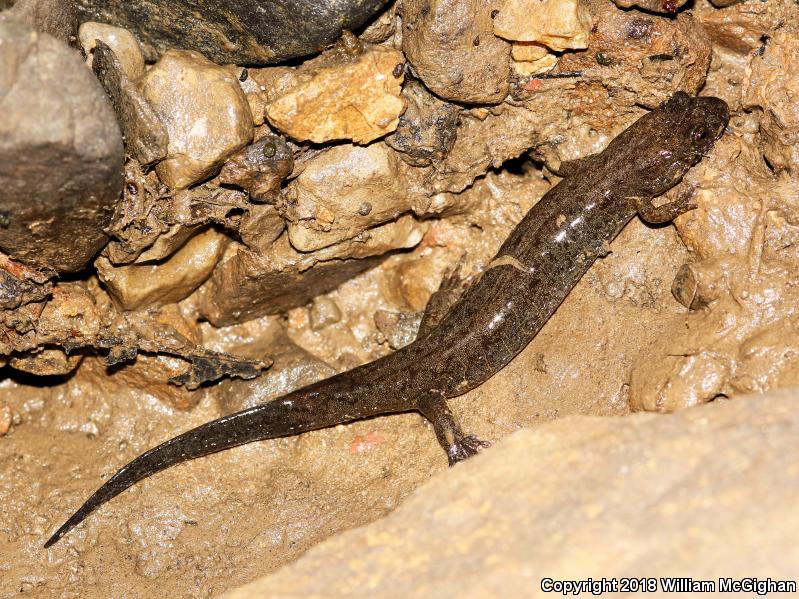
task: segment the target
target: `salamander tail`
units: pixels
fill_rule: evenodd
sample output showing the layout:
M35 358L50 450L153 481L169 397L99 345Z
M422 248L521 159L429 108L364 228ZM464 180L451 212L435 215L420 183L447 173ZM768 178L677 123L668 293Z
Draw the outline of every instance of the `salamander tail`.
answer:
M44 544L45 549L52 546L71 529L80 523L100 506L124 491L139 481L176 464L250 442L294 434L329 425L325 422L297 421L297 408L305 398L299 392L211 421L171 439L142 454L120 469L87 500Z

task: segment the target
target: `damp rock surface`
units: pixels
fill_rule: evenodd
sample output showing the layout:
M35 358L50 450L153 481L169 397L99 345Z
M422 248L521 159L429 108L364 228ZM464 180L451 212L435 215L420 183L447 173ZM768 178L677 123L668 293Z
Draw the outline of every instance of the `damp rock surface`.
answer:
M119 129L111 106L101 87L75 51L47 34L36 32L21 23L0 14L0 171L0 210L4 223L0 230L0 248L21 261L62 272L79 271L104 246L108 239L103 229L108 225L122 185L123 148Z
M119 61L120 67L128 79L132 81L137 81L144 75L145 69L144 58L138 43L134 36L126 29L101 23L85 22L80 27L78 33L78 39L87 57L87 61L90 67L93 61L93 54L98 40L104 43L114 54Z
M287 217L289 238L296 249L306 252L323 248L353 237L371 227L391 220L411 208L413 197L408 194L398 173L400 161L396 153L383 144L374 144L366 148L352 145L342 145L332 148L307 167L300 176L289 185L286 191L284 213Z
M281 81L282 91L265 104L265 114L271 125L295 140L319 143L334 140L350 140L360 144L365 144L385 135L396 128L400 114L405 110L406 103L400 96L405 60L400 51L380 46L368 46L349 36L334 48L316 59L307 62L295 71L289 71Z
M458 102L495 104L501 102L508 93L510 73L509 62L510 45L505 41L494 36L492 29L492 11L500 7L498 2L442 0L406 0L403 4L403 49L409 61L420 78L430 90L440 97Z
M216 173L227 158L250 142L253 136L252 117L248 103L238 82L229 71L213 63L197 52L170 50L148 71L141 84L142 94L153 108L166 129L169 142L166 158L157 164L157 172L162 181L172 189L183 189Z
M348 0L344 2L327 0L248 0L232 3L222 0L141 0L134 2L123 0L76 0L80 19L110 23L130 29L144 45L151 60L172 47L198 51L220 64L233 63L256 65L273 63L316 53L336 40L344 30L355 30L362 26L386 4L386 0Z
M99 277L114 300L124 309L129 310L156 305L175 303L187 297L208 278L221 257L229 241L228 237L212 229L208 229L191 238L187 243L166 260L151 264L141 263L114 267L106 257L100 256L95 263Z
M799 429L797 392L784 391L686 411L668 418L646 415L611 419L574 416L531 430L519 430L483 454L431 480L385 519L326 541L277 573L225 594L226 599L244 599L267 596L343 597L347 596L424 597L453 594L466 597L528 597L540 594L542 578L580 581L590 572L609 577L639 577L642 572L677 572L686 577L718 583L718 578L745 571L752 577L792 580L799 555L791 533L799 523L794 505L799 498L799 457L793 449ZM761 547L774 548L765 556Z
M78 28L79 18L74 3L70 0L6 0L5 5L11 4L9 8L0 2L0 10L8 8L6 16L21 20L39 32L45 33L65 43L70 43Z
M506 0L494 19L494 33L504 39L525 42L534 42L557 51L586 48L591 27L591 17L587 4L578 0L546 0L542 2L532 0ZM519 48L514 47L514 58L518 59Z
M169 141L167 130L152 106L143 96L139 88L137 78L131 78L131 74L140 78L144 71L144 63L141 59L141 72L137 74L137 60L131 57L128 67L123 66L113 49L100 39L90 41L92 49L91 54L92 69L105 90L115 110L127 152L142 164L146 165L159 161L167 156Z
M415 247L421 240L427 226L408 215L394 222L373 228L363 239L346 241L312 252L302 253L293 248L287 235L280 237L263 252L254 251L238 244L234 245L193 299L204 318L219 326L237 323L268 314L276 314L307 303L315 296L331 291L347 280L377 265L384 259L383 254L393 250Z

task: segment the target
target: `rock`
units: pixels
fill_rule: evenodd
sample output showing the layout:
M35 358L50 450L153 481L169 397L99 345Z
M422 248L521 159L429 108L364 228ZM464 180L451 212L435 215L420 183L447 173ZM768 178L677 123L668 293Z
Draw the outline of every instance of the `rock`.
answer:
M214 393L223 412L229 414L264 403L304 386L334 375L335 371L331 366L298 346L290 340L278 319L270 319L268 325L260 327L257 336L253 335L248 342L228 349L238 355L253 359L263 359L268 358L273 361L271 368L256 379L249 380L228 380L221 383Z
M535 61L515 61L513 64L514 72L521 77L534 77L535 75L547 72L551 70L557 65L558 61L557 56L549 54Z
M225 65L234 74L246 96L253 118L253 123L257 128L264 124L265 116L265 95L260 85L256 79L251 76L251 69L246 67L242 68L235 65Z
M114 113L102 89L76 52L46 34L38 34L17 22L0 18L0 172L0 187L3 191L0 208L5 225L0 228L0 247L18 260L63 272L79 271L108 241L103 229L108 225L122 186L123 146Z
M239 186L249 193L250 200L260 202L268 202L276 200L282 182L292 171L294 163L291 149L282 138L274 135L266 135L237 153L225 162L219 176L220 183Z
M708 6L696 11L696 16L713 43L715 51L726 49L747 58L750 52L763 46L763 37L769 38L787 23L795 23L799 15L799 7L793 2L779 1L767 3L748 2L721 10Z
M268 576L223 595L227 599L285 596L476 597L537 597L544 579L578 580L674 574L718 583L719 577L754 577L793 581L799 557L794 532L799 525L799 512L793 508L799 500L799 456L794 447L799 430L799 398L795 390L722 402L668 416L639 415L621 418L571 417L513 434L490 449L429 481L383 520L338 535L309 550L295 562Z
M237 79L226 69L211 62L197 52L170 50L148 71L142 82L142 94L151 105L166 128L169 138L168 156L155 167L159 178L172 189L181 189L214 175L225 160L252 140L253 128L249 105Z
M7 17L20 19L39 32L45 33L65 43L71 43L78 28L78 14L73 0L10 0L10 8L6 12ZM4 9L3 2L0 2L0 10ZM5 0L8 5L9 0Z
M10 429L12 423L14 419L13 415L10 408L7 405L3 404L0 407L0 436L7 434Z
M222 0L204 0L200 3L192 0L141 0L134 4L126 0L78 0L78 7L82 20L97 21L122 26L134 33L143 45L149 60L155 60L159 54L173 48L195 49L219 64L229 63L259 65L281 62L287 59L312 54L332 43L346 30L356 30L364 24L386 4L386 0L249 0L232 3Z
M479 0L405 0L403 4L403 50L417 75L431 91L441 98L458 102L497 104L505 98L509 89L510 67L510 44L494 36L491 13L499 7L499 1L483 2Z
M112 51L119 63L121 69L130 81L136 82L144 75L145 69L144 58L135 37L127 30L102 23L86 22L79 27L78 38L86 56L90 67L93 62L93 55L97 40L101 41Z
M51 348L32 353L16 356L9 360L9 365L16 370L29 373L38 376L63 376L75 371L85 356L78 354L68 355L64 350L60 349Z
M616 5L623 8L639 7L646 10L658 13L676 13L680 7L684 5L689 0L613 0ZM726 2L729 4L737 0L716 0L716 2Z
M126 149L140 164L147 165L158 161L167 156L169 138L166 129L152 107L143 97L137 86L132 82L112 49L102 41L97 41L93 43L92 69L110 98L118 119ZM128 70L136 70L131 65Z
M587 48L591 25L591 17L586 4L578 0L505 0L493 22L495 35L511 41L537 42L557 51Z
M748 109L759 107L762 111L760 125L764 141L764 155L773 167L788 170L795 174L799 174L799 107L796 102L799 92L799 83L793 77L785 79L785 73L792 73L799 68L799 40L796 33L775 32L769 41L761 55L753 58L747 71L743 87L743 106Z
M341 312L334 300L326 296L321 296L314 299L309 310L310 328L315 331L321 330L331 324L337 323L341 320L342 316Z
M35 332L43 340L68 339L74 342L78 348L82 341L97 336L103 324L103 316L95 298L85 286L79 283L59 283L53 290L52 298L45 303L38 318L35 323Z
M460 109L456 106L440 100L431 94L418 82L412 80L407 82L403 89L402 94L409 106L401 117L396 132L386 138L386 144L401 153L403 160L415 166L429 166L434 160L439 161L444 159L455 142L457 134L457 125Z
M116 303L124 310L132 310L145 307L159 306L180 301L188 296L207 279L222 256L229 240L225 235L212 229L208 229L187 241L183 247L165 261L160 263L141 263L115 267L105 256L101 256L94 262L99 277Z
M217 270L205 285L198 290L197 301L200 314L215 326L225 326L253 319L268 314L277 314L307 303L315 296L332 290L345 281L380 263L380 256L365 260L352 259L322 263L304 271L297 264L302 257L293 253L286 242L276 244L263 256L241 249L230 258L222 262Z
M419 243L427 226L405 215L395 222L388 223L365 232L362 239L349 241L311 253L299 253L290 246L287 235L282 236L260 255L241 246L235 248L217 267L210 278L196 293L194 300L201 315L216 326L224 326L242 322L268 314L277 314L307 303L315 296L331 291L347 280L380 263L386 253L394 249L409 248Z
M306 62L282 82L283 92L265 105L265 114L271 125L296 140L320 143L332 140L345 139L364 144L390 133L397 127L399 117L405 109L405 102L400 96L403 73L404 58L401 52L387 47L366 45L351 37L316 59Z
M793 242L799 217L796 177L784 171L775 176L762 159L762 154L750 131L757 131L756 123L740 127L734 124L706 158L686 176L683 186L698 189L695 200L698 208L676 219L675 226L694 259L691 264L680 269L674 286L683 302L695 309L675 318L674 325L651 346L641 352L634 365L630 383L630 405L633 409L667 412L716 399L799 384L799 324L793 316L799 297L794 274L799 267L799 250Z
M540 60L547 56L550 56L546 48L542 45L536 42L519 42L513 44L511 53L512 57L515 61L527 62L531 62Z
M411 343L416 339L420 324L423 316L423 312L395 312L384 310L378 310L374 315L374 321L382 336L391 349L397 350Z
M365 42L372 43L380 43L384 42L396 34L399 29L399 25L401 21L398 15L399 3L394 3L376 19L372 21L360 35L359 39Z
M10 260L7 256L0 254L0 310L13 310L21 306L34 302L39 302L47 298L52 293L52 285L43 274L34 269L26 268L23 264Z
M239 234L244 244L257 253L263 254L280 235L285 230L285 222L274 206L268 204L264 205L252 204L243 217L239 229Z
M397 154L383 144L374 144L366 147L347 145L334 146L308 163L304 171L287 186L284 195L285 206L281 204L281 211L288 220L289 237L293 246L300 251L311 251L330 246L356 236L374 225L386 222L411 209L413 196L409 194L402 177L398 175L400 161Z

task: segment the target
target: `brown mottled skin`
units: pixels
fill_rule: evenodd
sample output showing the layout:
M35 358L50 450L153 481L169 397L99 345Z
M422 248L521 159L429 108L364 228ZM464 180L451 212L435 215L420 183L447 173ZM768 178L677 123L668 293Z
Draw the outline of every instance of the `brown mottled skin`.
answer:
M612 141L605 150L564 167L566 177L543 197L514 229L484 273L449 310L437 326L420 334L415 342L386 357L303 388L275 400L214 420L173 438L138 457L115 473L44 545L51 546L98 507L142 479L180 462L255 441L287 436L381 414L418 411L430 420L452 464L474 454L485 444L460 429L445 401L476 387L500 370L533 339L585 272L636 213L651 222L664 222L693 207L688 196L656 208L651 201L678 183L687 170L702 159L724 132L728 121L728 107L720 98L692 98L680 91L665 103L641 118Z

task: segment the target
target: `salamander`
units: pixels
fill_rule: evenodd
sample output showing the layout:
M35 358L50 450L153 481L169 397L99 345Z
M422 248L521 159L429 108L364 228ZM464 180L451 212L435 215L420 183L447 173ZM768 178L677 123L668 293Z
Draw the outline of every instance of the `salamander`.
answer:
M100 487L44 544L48 548L98 507L141 480L178 463L251 442L292 435L378 415L418 411L430 421L451 465L472 455L488 444L462 431L446 401L471 390L498 372L534 338L590 266L635 214L648 222L665 222L694 207L690 193L657 207L651 201L677 184L690 167L698 163L725 131L729 118L727 103L715 97L691 97L681 91L641 118L612 140L603 151L565 165L558 172L565 177L547 192L520 221L475 283L468 287L434 326L425 325L413 343L380 359L294 391L277 399L213 420L162 443L129 462Z

